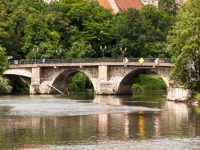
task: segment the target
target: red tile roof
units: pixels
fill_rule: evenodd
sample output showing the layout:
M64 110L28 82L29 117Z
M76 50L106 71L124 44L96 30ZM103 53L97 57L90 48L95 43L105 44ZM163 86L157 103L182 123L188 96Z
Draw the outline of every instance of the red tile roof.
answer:
M104 7L110 9L114 10L113 9L108 1L109 0L98 0L99 4ZM113 13L115 12L113 11L112 11Z
M142 4L140 0L115 0L116 3L120 11L124 11L128 9L129 8L135 8L140 10L142 8Z
M128 8L135 8L140 10L142 8L142 4L140 0L114 0L120 12L126 11ZM113 12L114 14L114 10L113 9L108 0L98 0L99 4L106 8L111 9L113 10Z

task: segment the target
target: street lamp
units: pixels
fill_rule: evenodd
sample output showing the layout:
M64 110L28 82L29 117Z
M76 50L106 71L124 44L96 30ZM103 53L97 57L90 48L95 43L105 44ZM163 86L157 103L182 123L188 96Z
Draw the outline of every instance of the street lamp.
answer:
M59 57L62 52L62 50L56 50L57 56L58 54L58 60L59 58Z
M102 58L104 58L104 53L106 49L106 46L102 47L104 46L100 46L100 48L102 51Z
M120 49L121 50L123 54L123 59L124 57L124 53L127 49L125 46L124 50L121 46Z
M35 64L36 62L36 54L39 50L38 46L37 48L33 47L33 50L35 58Z

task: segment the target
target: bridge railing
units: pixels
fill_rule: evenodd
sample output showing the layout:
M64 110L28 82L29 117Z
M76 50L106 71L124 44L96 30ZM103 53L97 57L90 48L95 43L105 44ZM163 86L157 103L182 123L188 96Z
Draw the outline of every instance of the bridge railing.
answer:
M51 64L68 63L86 63L108 62L106 63L113 62L123 62L123 58L77 58L75 59L37 59L21 60L9 60L10 65L14 65L31 64ZM143 58L145 63L150 63L155 62L156 58ZM171 63L171 59L169 58L159 58L161 61L161 63ZM128 58L128 61L131 62L138 62L140 58Z

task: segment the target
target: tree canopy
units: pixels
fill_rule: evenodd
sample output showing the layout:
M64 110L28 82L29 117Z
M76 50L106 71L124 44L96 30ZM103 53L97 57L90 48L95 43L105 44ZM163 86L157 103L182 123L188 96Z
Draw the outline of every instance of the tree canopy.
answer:
M171 54L172 58L172 61L175 65L171 73L172 79L178 80L188 88L198 91L200 90L200 36L200 1L198 0L192 0L185 3L185 5L178 12L177 17L177 21L176 25L174 25L172 30L170 31L167 40L168 38L168 43L167 52Z
M164 51L166 44L166 35L172 25L172 18L165 11L157 9L155 6L149 5L143 6L141 11L132 8L127 11L113 15L112 11L103 7L96 1L72 0L62 0L59 2L53 2L49 4L39 0L17 0L13 1L1 0L0 3L0 34L0 42L6 49L7 55L11 56L15 59L35 59L53 59L57 58L56 50L62 50L61 58L98 57L102 57L102 51L100 50L100 46L107 46L105 53L105 57L117 57L122 56L122 52L120 51L120 47L127 47L127 51L125 52L125 56L130 57L168 57ZM38 52L33 50L38 48Z
M2 48L0 44L0 75L4 73L2 72L6 71L4 70L7 69L9 65L7 57L5 52L5 48Z
M179 6L179 3L178 5L176 0L159 0L158 4L158 8L161 10L165 11L167 13L171 16L172 16L173 20L175 21L176 14Z

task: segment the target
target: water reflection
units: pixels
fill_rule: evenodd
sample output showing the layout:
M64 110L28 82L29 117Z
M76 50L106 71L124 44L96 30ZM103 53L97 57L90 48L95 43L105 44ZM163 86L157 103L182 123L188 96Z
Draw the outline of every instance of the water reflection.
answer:
M155 116L155 135L156 137L160 137L161 131L161 125L160 116Z
M49 145L53 147L65 145L71 146L75 146L74 149L81 149L78 145L88 145L87 149L91 149L92 145L104 144L101 142L107 142L108 146L110 142L111 149L116 147L111 147L120 141L127 141L126 145L130 146L134 143L135 148L142 148L138 146L143 143L132 142L135 141L146 141L147 145L153 147L151 148L156 150L155 141L149 142L151 140L159 139L163 145L170 145L170 141L165 139L171 139L176 138L180 139L184 138L189 139L192 137L197 137L196 142L199 143L200 129L200 115L196 111L196 107L191 106L181 103L176 103L164 100L162 95L160 99L154 99L150 100L149 98L145 101L144 97L119 96L102 96L96 97L92 100L85 102L67 99L63 97L55 99L48 96L45 100L44 95L42 101L36 100L39 98L32 100L26 100L30 106L36 106L51 103L47 106L50 110L52 115L44 115L47 113L34 108L40 114L45 114L38 117L37 113L32 113L32 109L29 109L29 113L34 115L23 116L25 115L7 115L12 113L12 109L16 110L24 107L18 107L18 105L24 105L25 101L18 99L8 101L4 99L0 98L0 105L11 105L16 108L8 109L4 109L0 106L0 147L5 146L20 147L26 145ZM63 113L53 113L58 107L60 112L65 111L65 112L70 111L72 113L77 115L70 116L57 115ZM119 143L120 149L124 149L126 146ZM179 148L186 143L181 143L178 139L177 143L182 144L177 147ZM198 146L192 139L192 144ZM86 110L93 113L85 113ZM143 108L148 106L148 110ZM176 143L176 139L172 141ZM43 107L37 107L41 109Z
M124 133L123 131L124 134L123 139L126 140L129 138L129 120L127 115L124 115L124 120L123 125Z
M139 118L139 135L140 139L144 139L145 135L145 131L144 126L145 122L144 121L144 117L142 116L143 112L144 111L139 111L139 115L140 113Z
M124 105L121 103L121 99L119 97L112 95L105 95L107 96L103 95L98 95L100 96L96 96L93 101L95 103L103 105Z
M99 124L98 122L99 130L99 140L107 138L108 128L108 115L106 114L102 115L98 115L99 119Z

